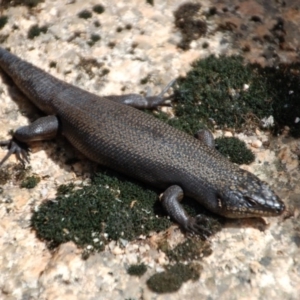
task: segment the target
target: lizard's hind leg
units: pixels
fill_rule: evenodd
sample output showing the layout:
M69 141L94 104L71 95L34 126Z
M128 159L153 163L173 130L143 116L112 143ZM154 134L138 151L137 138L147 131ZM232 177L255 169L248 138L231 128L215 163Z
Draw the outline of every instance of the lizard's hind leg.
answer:
M7 146L9 150L8 152L0 162L0 168L4 163L12 154L16 154L18 160L24 165L28 160L28 150L27 143L35 141L47 140L52 139L57 135L59 124L58 120L56 116L46 116L38 119L32 123L26 126L22 126L15 131L11 140L5 141L0 141L0 146Z

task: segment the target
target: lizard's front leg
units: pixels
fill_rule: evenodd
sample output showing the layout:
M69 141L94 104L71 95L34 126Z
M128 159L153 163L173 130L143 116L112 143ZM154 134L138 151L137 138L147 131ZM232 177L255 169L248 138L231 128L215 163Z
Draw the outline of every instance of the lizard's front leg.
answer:
M173 185L168 188L160 197L160 201L161 201L164 208L167 212L169 216L173 218L176 222L188 232L192 233L196 233L201 235L206 237L212 234L207 228L207 218L203 215L198 215L194 217L189 216L183 208L180 203L184 197L184 193L182 189L177 185Z
M57 134L59 126L59 122L56 116L47 116L38 119L32 123L26 126L22 126L15 131L11 140L5 141L0 141L0 146L8 146L9 150L5 156L0 163L0 168L4 163L12 154L16 154L18 160L24 165L26 160L28 163L28 153L27 149L26 144L30 142L37 141L53 139Z

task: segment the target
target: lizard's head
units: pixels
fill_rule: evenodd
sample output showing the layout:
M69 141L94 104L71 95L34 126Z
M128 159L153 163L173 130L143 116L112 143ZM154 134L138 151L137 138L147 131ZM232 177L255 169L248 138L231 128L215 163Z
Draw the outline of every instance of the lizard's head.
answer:
M223 215L230 218L237 218L271 216L277 216L283 213L285 206L278 196L273 192L267 184L254 175L241 169L240 180L234 178L226 191L222 191L219 200L219 207L222 207Z

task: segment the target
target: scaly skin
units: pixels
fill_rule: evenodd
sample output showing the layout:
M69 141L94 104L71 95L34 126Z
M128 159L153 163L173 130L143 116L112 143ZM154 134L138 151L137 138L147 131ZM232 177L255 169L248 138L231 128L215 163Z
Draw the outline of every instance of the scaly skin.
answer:
M40 121L31 126L19 128L14 135L14 143L51 138L56 134L59 125L61 133L71 142L71 144L90 159L101 164L156 187L167 190L162 198L163 204L171 216L181 224L187 230L197 232L199 231L197 218L191 218L184 212L179 203L183 195L191 197L215 213L232 218L270 216L276 216L281 214L285 208L284 204L269 187L254 175L239 168L221 155L213 148L213 142L202 142L189 135L174 128L153 117L125 104L135 105L137 103L142 103L141 107L148 107L158 105L163 102L162 95L155 97L144 97L134 94L119 96L100 97L57 79L38 68L22 60L0 47L0 67L10 76L21 91L38 107L47 114L49 119Z

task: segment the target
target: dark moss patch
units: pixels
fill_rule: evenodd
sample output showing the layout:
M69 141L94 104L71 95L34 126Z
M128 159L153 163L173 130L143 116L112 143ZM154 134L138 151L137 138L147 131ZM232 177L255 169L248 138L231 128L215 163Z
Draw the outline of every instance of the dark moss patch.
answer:
M300 136L300 108L299 101L300 93L299 64L281 65L275 68L271 67L263 68L257 64L251 65L245 65L242 58L238 56L216 58L213 56L194 62L192 69L185 78L179 78L175 90L175 97L174 104L175 118L170 119L163 113L155 115L172 126L192 134L205 127L224 129L229 128L239 131L246 129L252 130L257 127L264 126L263 120L271 116L274 116L274 123L269 126L275 134L280 132L285 125L290 126L291 134L296 137Z
M31 8L34 7L35 7L40 3L45 1L43 0L18 0L20 1L16 1L14 2L19 2L19 3L27 6Z
M218 138L215 140L218 151L227 158L234 163L239 164L248 164L252 163L255 159L255 156L252 151L248 149L245 143L237 138L233 137L221 137L223 138Z
M25 178L21 183L21 188L25 188L30 189L34 188L40 181L40 178L35 176L29 176Z
M166 271L159 273L155 274L147 280L147 286L153 291L157 293L170 293L179 290L183 282L190 280L196 281L195 280L199 279L200 274L201 270L201 267L193 265L175 264L177 265L166 267Z
M147 266L143 263L139 264L136 264L130 265L128 269L127 268L127 273L132 276L136 276L141 277L147 270Z
M199 19L199 11L202 5L198 3L187 2L178 7L178 9L174 12L175 22L175 26L181 31L182 35L182 40L178 46L185 50L189 50L191 41L199 38L205 34L207 30L207 23L203 20Z
M107 171L96 175L91 185L76 190L65 186L60 189L60 193L54 201L50 201L44 202L32 216L32 226L36 231L37 235L40 239L45 240L50 248L54 248L61 243L73 240L79 247L85 247L90 244L94 250L101 250L105 241L101 238L105 232L108 236L108 240L121 238L131 240L142 234L146 235L151 231L156 231L165 230L171 223L164 215L161 207L157 202L157 192L125 179Z
M101 39L100 35L96 34L92 34L89 41L87 42L89 46L90 46L92 47L95 43Z
M94 6L93 7L93 11L98 14L101 14L105 11L105 7L103 5L99 4Z
M151 76L149 75L146 76L140 80L140 83L143 84L143 85L148 83Z
M2 3L1 3L3 6L5 8L9 6L17 6L22 5L26 6L30 8L36 7L39 3L44 2L44 0L2 0Z
M0 29L1 29L7 24L8 18L7 16L3 15L4 16L0 16Z
M254 70L265 84L268 91L268 96L267 101L272 105L274 118L275 122L274 133L278 134L286 125L291 129L290 134L295 137L300 137L300 107L299 103L300 95L300 63L294 63L292 64L281 64L275 68L271 67L262 68L258 65L254 65Z
M3 168L0 168L0 185L3 185L7 183L11 178L11 174L6 166L6 168L1 167Z
M74 190L75 186L73 183L69 183L71 184L65 185L66 184L60 185L57 189L57 195L66 195L70 193Z
M116 42L112 41L110 42L109 42L107 46L112 49L116 46Z
M52 60L49 64L49 67L52 68L56 68L57 64L57 62L53 61Z
M28 32L27 36L29 39L33 39L38 36L42 33L46 33L48 29L48 27L47 26L43 26L39 27L38 25L34 25L32 26L31 26Z
M103 68L101 74L101 76L103 76L107 75L110 71L108 68Z
M205 49L209 47L209 43L205 42L202 44L202 48Z
M78 13L78 17L83 19L87 19L92 17L92 13L88 10L84 10Z
M178 245L173 249L167 249L166 254L171 261L182 262L187 261L198 260L203 257L208 256L212 253L212 250L210 244L206 241L201 240L197 237L193 237L188 239L184 242Z
M24 169L23 165L19 164L15 164L13 165L6 165L0 168L0 185L4 185L7 181L12 181L14 184L18 184L27 176L31 169L29 168Z
M79 62L78 67L82 69L89 75L90 79L94 78L95 76L94 72L91 69L95 67L99 69L103 67L104 65L104 63L100 62L93 58L85 58L81 57Z
M94 20L94 26L96 27L100 27L101 25L101 23L100 22L96 20L95 22Z
M244 66L242 58L237 56L216 58L212 55L206 59L197 61L193 64L193 69L188 73L186 78L179 81L179 88L176 90L178 103L176 107L176 115L187 123L184 130L193 135L199 128L199 123L202 122L211 127L214 125L223 128L228 127L238 129L246 121L249 114L255 114L258 118L262 118L271 115L272 111L272 106L267 100L267 90L263 80L252 72L251 66ZM249 84L249 88L245 89L245 84Z

